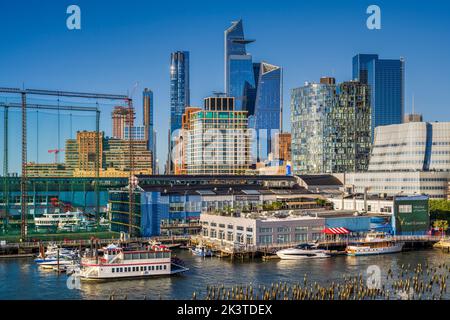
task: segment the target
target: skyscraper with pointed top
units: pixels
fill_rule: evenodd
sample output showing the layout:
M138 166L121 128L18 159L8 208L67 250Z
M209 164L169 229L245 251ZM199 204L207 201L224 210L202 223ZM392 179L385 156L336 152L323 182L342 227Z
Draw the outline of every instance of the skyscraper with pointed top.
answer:
M237 110L243 110L244 92L245 85L255 87L255 80L253 71L252 56L246 52L246 45L255 41L253 40L245 39L242 20L232 22L232 24L229 28L225 30L224 44L225 86L225 91L227 95L235 98L235 106Z
M256 40L245 39L242 19L239 20L232 22L231 26L225 30L224 46L225 84L225 91L227 95L235 98L235 104L236 110L243 110L248 111L249 121L249 127L256 130L258 148L257 149L257 158L259 162L267 159L269 153L272 152L272 136L282 128L282 68L278 66L264 62L253 63L252 56L246 51L246 45Z

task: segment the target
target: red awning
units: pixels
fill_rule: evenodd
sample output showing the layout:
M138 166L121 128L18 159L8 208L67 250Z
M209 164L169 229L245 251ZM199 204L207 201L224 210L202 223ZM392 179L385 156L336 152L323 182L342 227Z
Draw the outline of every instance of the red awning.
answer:
M349 234L350 232L351 231L347 229L342 227L337 227L339 228L325 228L322 232L326 234Z

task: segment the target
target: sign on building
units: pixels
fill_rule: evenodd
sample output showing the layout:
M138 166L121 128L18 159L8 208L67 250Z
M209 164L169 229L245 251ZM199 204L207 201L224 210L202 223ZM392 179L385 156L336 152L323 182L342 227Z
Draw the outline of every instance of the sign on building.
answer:
M408 197L394 197L394 216L392 220L394 233L397 235L420 235L425 234L429 229L430 225L428 196L412 196Z

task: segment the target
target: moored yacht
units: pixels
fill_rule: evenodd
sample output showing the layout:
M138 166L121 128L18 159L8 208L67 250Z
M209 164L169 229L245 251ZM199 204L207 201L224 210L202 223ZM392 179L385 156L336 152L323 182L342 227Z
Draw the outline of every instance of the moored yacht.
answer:
M193 248L191 248L191 251L194 255L202 257L211 257L213 256L213 252L205 247L205 246L200 245Z
M316 245L304 243L306 244L301 244L295 247L281 250L276 252L277 256L282 259L289 260L296 260L314 258L326 258L330 257L326 250L318 249Z
M370 255L386 254L391 253L396 253L401 252L405 242L400 242L396 241L384 233L378 232L371 232L373 233L368 233L364 240L359 243L350 245L347 246L346 251L347 255L353 256Z

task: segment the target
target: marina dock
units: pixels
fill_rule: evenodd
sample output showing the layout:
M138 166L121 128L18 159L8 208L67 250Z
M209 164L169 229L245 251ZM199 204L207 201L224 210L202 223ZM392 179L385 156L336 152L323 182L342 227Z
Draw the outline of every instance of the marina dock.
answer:
M267 245L234 245L224 241L207 239L200 236L191 237L190 246L202 245L215 253L215 256L222 258L239 259L241 260L246 259L261 258L265 261L275 259L279 259L275 252L280 250L294 247L300 244L299 242ZM403 251L407 251L425 248L431 248L442 239L440 236L395 236L391 238L396 242L401 242L405 243ZM323 240L316 242L318 248L328 250L332 256L343 255L348 244L360 244L365 240L362 238L351 238L353 239ZM443 247L448 248L448 245Z

